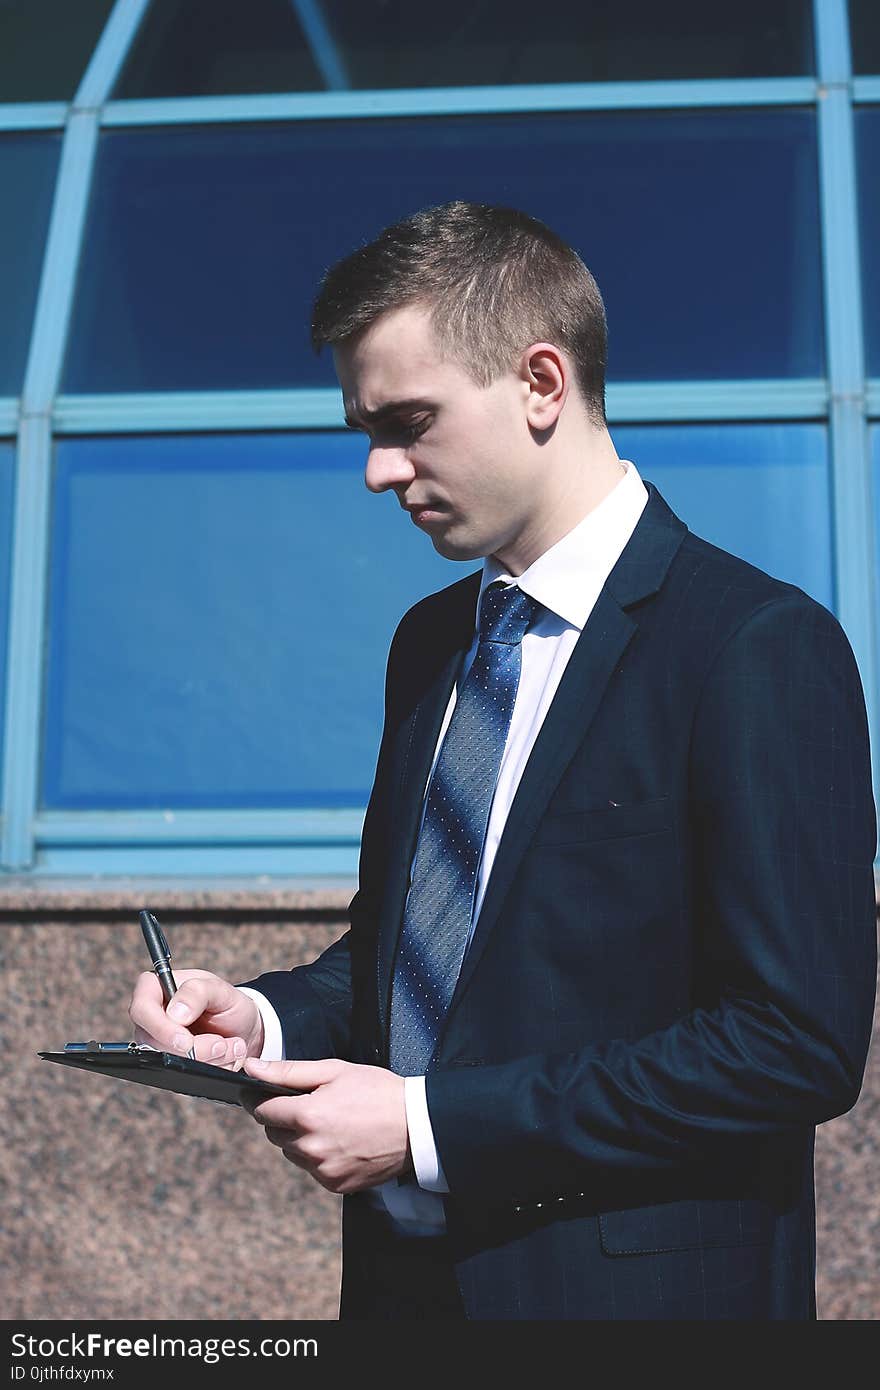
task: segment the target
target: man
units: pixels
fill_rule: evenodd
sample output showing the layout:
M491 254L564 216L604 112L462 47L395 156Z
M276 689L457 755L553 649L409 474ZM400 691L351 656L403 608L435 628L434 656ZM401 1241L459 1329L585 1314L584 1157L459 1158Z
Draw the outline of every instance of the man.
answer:
M388 656L385 722L347 933L312 965L264 975L239 989L204 971L179 971L179 993L165 1015L155 977L141 977L130 1010L141 1039L246 1069L306 1093L259 1104L253 1113L286 1158L344 1197L342 1318L806 1319L815 1317L814 1127L856 1103L868 1048L875 982L874 817L864 700L851 650L835 618L806 595L693 536L631 462L618 459L604 419L605 315L597 287L578 256L543 225L516 211L453 202L390 228L328 272L315 306L313 341L332 344L349 423L370 435L366 487L393 493L442 556L485 564L417 604L401 619Z

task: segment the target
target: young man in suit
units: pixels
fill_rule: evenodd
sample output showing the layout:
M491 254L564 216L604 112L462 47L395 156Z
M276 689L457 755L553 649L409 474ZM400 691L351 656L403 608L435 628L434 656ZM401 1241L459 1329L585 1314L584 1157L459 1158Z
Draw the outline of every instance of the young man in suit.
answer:
M130 1012L141 1038L246 1069L308 1093L261 1103L253 1113L283 1156L344 1197L342 1318L808 1319L815 1317L814 1128L856 1103L870 1038L875 976L874 813L864 701L854 658L837 620L802 592L695 537L613 446L604 415L605 316L597 286L577 255L541 223L512 210L453 202L393 226L328 272L315 305L313 341L332 345L349 423L369 436L366 487L394 495L442 556L484 565L404 614L388 654L385 722L347 933L314 963L235 987L207 972L179 971L179 991L166 1016L154 976L139 980Z

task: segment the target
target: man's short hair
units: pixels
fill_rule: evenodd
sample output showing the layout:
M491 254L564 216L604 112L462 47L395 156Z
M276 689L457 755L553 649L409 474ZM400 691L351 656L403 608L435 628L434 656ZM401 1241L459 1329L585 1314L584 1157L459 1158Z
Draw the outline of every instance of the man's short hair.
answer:
M354 337L386 311L416 302L426 305L441 353L465 366L483 388L515 366L521 352L533 342L547 341L564 350L574 362L577 384L592 422L604 426L607 335L604 305L595 280L577 253L543 223L519 210L503 207L456 201L422 210L382 231L378 237L333 265L324 276L313 307L311 337L315 352Z

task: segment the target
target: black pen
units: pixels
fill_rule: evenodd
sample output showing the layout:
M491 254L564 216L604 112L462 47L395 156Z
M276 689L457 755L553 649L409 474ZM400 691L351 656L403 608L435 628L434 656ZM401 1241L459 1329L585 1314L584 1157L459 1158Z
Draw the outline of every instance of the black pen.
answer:
M154 970L160 982L166 1005L178 990L170 967L171 953L168 944L155 916L147 910L140 910L139 918L142 931L153 965ZM189 1058L195 1060L194 1046L187 1054Z

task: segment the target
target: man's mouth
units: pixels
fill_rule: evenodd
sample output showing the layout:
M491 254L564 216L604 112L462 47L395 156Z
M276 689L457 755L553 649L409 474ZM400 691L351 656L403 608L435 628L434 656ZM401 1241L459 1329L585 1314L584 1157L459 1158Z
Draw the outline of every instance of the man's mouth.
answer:
M409 512L414 523L418 525L430 521L439 517L441 513L437 507L429 503L419 504L406 504L405 509Z

